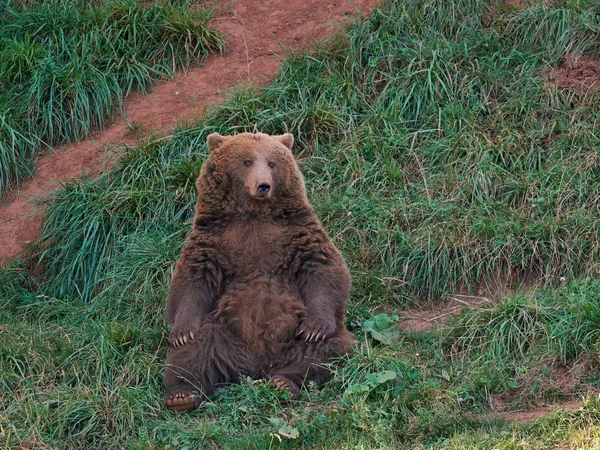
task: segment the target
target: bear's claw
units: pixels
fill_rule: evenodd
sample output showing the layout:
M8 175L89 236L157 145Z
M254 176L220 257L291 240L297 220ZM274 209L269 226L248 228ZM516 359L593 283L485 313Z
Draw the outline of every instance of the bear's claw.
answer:
M323 341L330 336L335 333L335 325L326 321L317 319L318 320L311 320L305 319L301 325L296 335L298 336L303 335L306 342L314 342Z
M279 375L271 377L271 382L276 388L280 390L289 392L293 395L295 399L300 399L300 390L297 385L286 377Z
M192 394L188 393L179 392L174 394L168 394L165 396L164 403L167 409L178 411L191 411L197 409L201 403L200 399Z
M187 344L189 339L190 343L195 337L194 333L191 330L190 332L182 335L180 335L172 340L172 345L175 347L179 347Z

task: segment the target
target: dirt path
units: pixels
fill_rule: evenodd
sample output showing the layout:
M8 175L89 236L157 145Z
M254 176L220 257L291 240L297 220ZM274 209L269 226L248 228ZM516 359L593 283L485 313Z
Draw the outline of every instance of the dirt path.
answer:
M446 319L450 316L459 315L465 309L477 309L487 307L493 303L493 299L484 297L455 294L449 298L448 302L442 303L428 307L410 308L399 313L401 320L399 325L402 330L409 331L421 331L431 329L442 328Z
M533 409L516 411L495 414L491 414L490 418L501 418L509 422L516 424L526 424L550 415L555 411L566 410L571 411L581 409L584 405L583 400L565 400L565 401L552 404L539 406Z
M327 38L359 10L367 14L376 4L377 0L338 0L331 2L316 0L232 0L213 21L214 26L226 34L227 54L210 56L203 66L178 75L176 79L158 84L150 96L134 95L125 104L125 118L119 116L108 128L94 134L93 138L59 149L54 154L41 157L37 163L36 176L22 185L19 192L7 197L0 205L0 266L25 250L28 244L38 238L41 209L35 205L36 201L45 198L64 181L85 174L97 177L103 170L103 158L107 151L123 145L136 143L134 129L142 133L171 131L178 122L199 119L206 108L222 102L224 92L241 83L265 83L277 72L284 48L294 50L307 47L313 42Z
M535 408L523 410L497 413L493 413L488 416L490 420L500 418L517 425L530 423L538 419L550 416L554 411L571 411L581 409L584 405L583 400L564 400L564 401L546 405L540 405Z

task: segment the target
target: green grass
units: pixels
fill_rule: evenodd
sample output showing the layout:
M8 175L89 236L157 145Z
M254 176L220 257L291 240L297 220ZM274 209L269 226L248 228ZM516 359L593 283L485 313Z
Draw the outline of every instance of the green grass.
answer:
M95 2L80 0L46 0L37 2L13 1L4 6L0 15L0 170L0 199L4 191L32 174L34 158L39 151L69 141L80 140L93 131L106 125L127 96L134 91L147 92L155 81L173 76L176 71L198 63L210 52L223 49L223 37L207 24L213 12L205 8L191 8L189 2L166 3L149 8L130 0L106 0Z
M542 358L558 357L565 363L574 359L600 341L600 296L595 283L584 280L573 282L567 287L555 291L550 295L530 294L517 296L499 301L488 307L480 308L458 318L450 327L453 347L459 356L478 355L485 353L499 360L509 360L522 358L533 352Z
M162 408L162 374L168 331L163 322L164 304L155 298L122 301L117 298L99 298L87 305L71 298L62 300L33 293L34 283L20 267L0 271L0 437L4 448L107 448L156 449L185 448L336 448L360 449L383 448L476 448L511 448L516 438L526 448L549 448L590 434L596 443L600 414L599 400L590 394L584 408L576 412L562 412L527 426L516 427L489 413L490 398L510 390L518 392L508 409L585 395L590 386L599 387L592 367L574 381L569 393L556 384L542 329L534 333L538 341L527 354L495 355L480 346L473 346L466 358L456 359L454 350L464 335L463 325L480 312L466 311L444 331L402 332L389 345L372 340L360 324L353 328L359 340L354 355L335 371L335 377L321 390L308 386L300 401L289 402L286 395L259 381L248 380L222 390L206 408L191 414L174 414ZM523 302L523 308L533 308L536 303L554 305L556 310L569 309L571 297L580 297L578 307L597 307L600 284L596 281L567 283L560 291L539 292L536 299L518 296L504 303ZM581 342L577 356L566 361L570 369L597 359L597 338ZM597 330L595 323L580 316L564 314L563 327L572 330L584 327ZM294 431L300 434L296 440L285 436ZM350 319L358 324L360 317L354 315Z
M464 449L483 450L503 450L522 449L543 450L551 448L566 448L575 450L600 449L600 436L597 424L598 406L597 400L592 400L584 407L578 411L557 413L531 426L525 427L517 427L511 430L494 427L485 432L467 432L454 436L434 448L448 450L460 450Z
M178 231L192 217L194 197L193 179L205 156L205 135L216 130L223 134L256 129L272 133L293 132L298 140L297 152L305 174L311 202L354 270L355 297L400 304L421 299L436 299L454 291L475 292L500 280L510 286L528 279L551 285L563 277L597 277L599 266L599 172L598 91L584 95L562 90L545 79L554 50L527 43L516 44L514 28L527 10L497 13L491 26L484 26L487 2L413 2L393 3L347 31L347 40L342 38L307 54L289 56L277 80L266 89L237 91L204 122L178 131L172 136L129 151L122 166L99 179L73 183L50 199L41 246L41 261L55 295L78 295L87 301L105 288L104 280L111 277L128 237L165 228L167 234ZM598 52L596 37L588 36L586 49ZM543 7L553 13L563 6Z
M573 51L600 56L597 37L588 29L600 26L600 17L591 2L528 3L521 9L483 0L391 0L331 41L303 54L289 54L277 79L269 87L237 90L204 120L137 148L128 148L116 168L98 178L67 183L48 200L42 236L26 266L37 270L33 279L19 266L0 271L0 447L171 449L179 448L436 449L505 449L600 448L600 404L597 397L600 341L599 224L600 157L599 92L568 92L548 81L547 72ZM359 340L354 353L321 391L310 385L295 403L262 382L248 380L220 391L208 407L192 414L172 414L160 406L163 393L161 372L167 348L164 303L168 282L193 217L194 181L206 157L205 137L214 130L224 134L244 131L293 132L311 203L350 266L354 283L347 321ZM407 305L427 306L457 293L493 292L497 286L514 293L446 320L442 328L417 332L399 330L394 317L369 320L383 311L399 315ZM560 411L531 424L509 424L490 408L502 399L508 411L585 397L585 406L575 411Z
M598 54L599 43L594 37L597 32L599 7L588 1L577 0L575 1L559 1L550 6L543 2L518 12L508 18L506 32L511 36L515 43L531 48L542 50L546 55L547 61L554 64L560 63L561 59L570 54L578 55L585 54Z

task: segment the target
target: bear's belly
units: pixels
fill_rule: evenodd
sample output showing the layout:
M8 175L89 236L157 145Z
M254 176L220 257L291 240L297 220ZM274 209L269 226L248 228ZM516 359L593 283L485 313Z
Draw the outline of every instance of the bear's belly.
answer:
M217 314L219 319L231 326L233 331L238 334L255 354L266 355L276 352L278 348L294 339L299 325L306 312L306 308L302 299L284 285L280 285L266 278L261 277L230 285L225 293L218 302Z

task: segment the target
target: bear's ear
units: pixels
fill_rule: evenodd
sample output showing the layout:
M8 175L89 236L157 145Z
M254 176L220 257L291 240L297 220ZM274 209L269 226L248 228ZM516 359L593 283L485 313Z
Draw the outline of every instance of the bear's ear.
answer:
M223 142L228 138L223 136L222 136L218 133L216 132L209 135L208 135L207 139L207 143L209 152L211 152L223 144Z
M292 134L288 133L278 136L273 136L273 137L284 145L289 149L291 150L292 147L294 142L294 138Z

